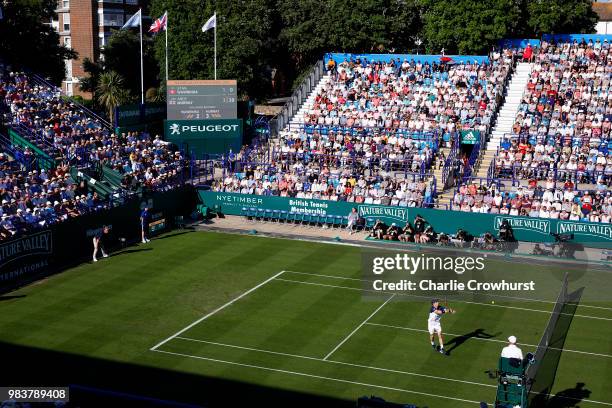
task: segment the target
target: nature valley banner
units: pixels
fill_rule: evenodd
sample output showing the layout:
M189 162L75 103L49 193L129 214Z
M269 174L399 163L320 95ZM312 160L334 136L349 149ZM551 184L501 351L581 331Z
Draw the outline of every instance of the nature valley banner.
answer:
M612 240L612 224L592 223L558 221L557 226L557 233L562 234L572 234L580 236L587 236L591 237L595 240L599 239Z
M494 230L499 232L499 227L503 221L507 219L511 226L514 231L520 230L525 231L530 231L543 234L549 234L551 230L550 229L550 220L537 218L521 217L512 217L496 216L494 222Z
M17 238L0 244L0 287L7 282L16 280L25 275L35 273L48 266L50 257L53 251L52 234L52 230L46 230L40 232Z
M0 244L0 267L3 267L10 262L15 261L27 256L38 255L48 255L52 253L52 235L51 231L43 231L41 232L25 236Z
M408 207L387 206L365 205L360 205L357 207L360 216L364 218L387 219L392 219L394 222L404 224L408 219Z

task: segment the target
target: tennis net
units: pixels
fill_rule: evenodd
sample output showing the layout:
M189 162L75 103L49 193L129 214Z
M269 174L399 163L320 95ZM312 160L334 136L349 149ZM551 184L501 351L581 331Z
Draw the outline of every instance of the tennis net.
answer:
M533 364L529 365L526 371L526 376L531 380L529 390L531 391L532 388L539 370L550 345L553 340L553 336L564 307L568 301L568 285L569 273L566 272L562 282L562 286L551 314L545 330L539 343L535 355L535 361Z

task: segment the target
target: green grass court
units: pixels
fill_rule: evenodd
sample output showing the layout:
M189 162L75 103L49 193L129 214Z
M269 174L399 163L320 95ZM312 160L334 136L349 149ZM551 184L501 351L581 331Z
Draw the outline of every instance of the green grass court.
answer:
M232 403L226 406L247 406L250 397L273 398L277 395L317 395L350 407L360 395L377 395L391 401L434 407L476 407L479 401L494 402L497 382L485 372L495 368L502 347L510 334L517 335L524 353L535 350L554 305L554 298L522 300L495 297L495 305L487 301L453 302L458 314L443 317L448 357L433 352L428 342L426 319L429 309L428 301L393 294L381 299L364 298L360 247L202 232L172 233L147 245L130 248L96 264L84 264L0 298L0 341L5 350L30 350L31 359L22 360L45 375L44 360L54 361L54 355L71 356L87 371L89 360L110 370L100 387L163 399L205 404L215 395L225 394ZM607 379L612 372L612 302L583 302L577 308L562 351L554 386L551 407L612 407L612 391ZM188 394L178 395L181 385L133 386L113 380L135 368L146 373L148 369L186 376L201 386ZM491 261L493 269L524 268L526 272L549 268L531 263ZM609 271L589 271L602 283L612 277ZM68 376L63 381L77 381Z

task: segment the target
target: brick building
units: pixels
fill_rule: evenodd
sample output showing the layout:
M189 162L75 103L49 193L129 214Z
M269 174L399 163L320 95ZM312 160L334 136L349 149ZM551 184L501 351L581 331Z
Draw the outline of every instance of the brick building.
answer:
M112 30L118 30L131 15L137 11L142 0L58 0L57 19L51 22L52 26L58 31L61 43L75 50L78 54L78 59L66 61L66 76L62 84L63 91L68 95L81 95L87 98L91 97L90 94L82 92L79 87L79 78L85 76L82 65L83 59L88 58L94 61L98 61L100 57L100 51L107 42Z

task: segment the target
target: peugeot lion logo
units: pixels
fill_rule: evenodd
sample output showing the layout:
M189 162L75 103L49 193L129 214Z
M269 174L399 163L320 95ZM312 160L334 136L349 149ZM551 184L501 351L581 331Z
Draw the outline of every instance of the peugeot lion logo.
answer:
M175 123L174 123L170 126L171 134L172 135L177 134L181 134L180 133L179 125Z

